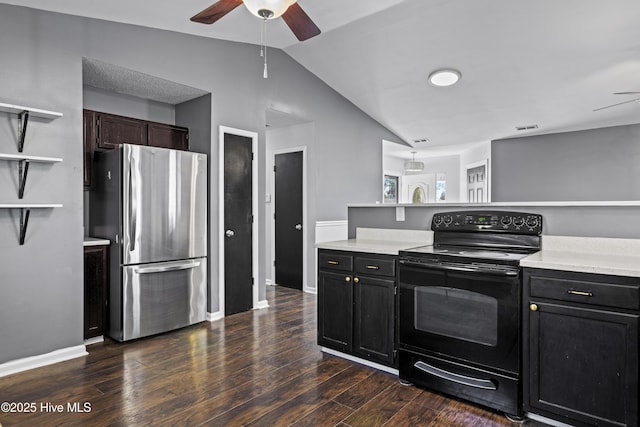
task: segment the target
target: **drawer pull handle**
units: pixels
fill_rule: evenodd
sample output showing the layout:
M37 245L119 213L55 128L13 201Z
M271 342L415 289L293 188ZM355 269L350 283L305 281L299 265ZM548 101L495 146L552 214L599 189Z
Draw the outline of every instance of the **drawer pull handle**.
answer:
M358 284L360 281L361 280L357 277L356 277L352 280L354 280L354 283Z
M339 262L337 261L329 260L327 263L330 265L339 265Z
M572 290L568 290L567 293L572 295L576 295L583 296L592 297L594 293L590 292L580 291Z
M348 276L346 278L345 276L345 280L347 283L351 282L351 278L352 277Z
M375 265L367 265L367 269L374 270L379 270L380 268L379 266Z

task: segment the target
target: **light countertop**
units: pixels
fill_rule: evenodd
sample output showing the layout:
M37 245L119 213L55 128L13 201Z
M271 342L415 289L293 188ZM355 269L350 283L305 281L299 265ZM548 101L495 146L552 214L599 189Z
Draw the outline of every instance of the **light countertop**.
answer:
M433 232L426 230L406 230L386 229L356 228L356 239L353 239L316 243L316 248L323 249L338 250L380 254L397 255L399 251L419 246L430 245L433 243Z
M110 240L106 239L97 238L89 237L84 237L84 241L83 246L85 247L89 246L93 246L110 245Z
M640 239L596 238L555 236L543 236L542 243L542 250L521 260L520 265L525 267L569 271L635 277L640 277Z

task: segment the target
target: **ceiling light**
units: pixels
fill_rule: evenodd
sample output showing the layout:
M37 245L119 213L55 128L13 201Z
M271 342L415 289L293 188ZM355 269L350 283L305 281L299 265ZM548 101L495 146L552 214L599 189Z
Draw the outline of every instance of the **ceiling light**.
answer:
M412 160L410 161L405 162L404 166L404 170L407 172L419 172L424 170L424 164L423 162L415 161L415 156L416 152L414 150L412 153Z
M432 72L429 76L429 82L436 86L444 87L453 85L458 82L461 77L461 73L459 71L452 69L442 69Z
M249 11L257 17L265 19L274 19L281 16L296 0L243 0L243 2Z
M263 19L264 25L263 23L261 38L261 47L260 54L264 59L263 78L268 78L267 57L266 24L268 20L277 18L284 14L291 5L298 0L243 0L243 2L249 11L256 16Z

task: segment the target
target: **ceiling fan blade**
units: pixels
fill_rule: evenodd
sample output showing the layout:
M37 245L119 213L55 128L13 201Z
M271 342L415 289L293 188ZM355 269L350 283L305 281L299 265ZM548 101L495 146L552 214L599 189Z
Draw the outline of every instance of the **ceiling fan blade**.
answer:
M304 11L297 2L292 4L282 16L284 20L299 41L304 41L320 34L320 30L307 14Z
M192 21L207 24L211 24L215 22L230 12L242 3L242 0L220 0L213 4L204 10L189 19Z
M638 101L640 101L640 98L636 99L635 99L622 102L606 106L598 108L593 110L594 112L597 111L613 107L621 105Z
M628 92L624 92L612 93L615 95L623 95L636 94L640 94L640 92L634 91L630 91Z

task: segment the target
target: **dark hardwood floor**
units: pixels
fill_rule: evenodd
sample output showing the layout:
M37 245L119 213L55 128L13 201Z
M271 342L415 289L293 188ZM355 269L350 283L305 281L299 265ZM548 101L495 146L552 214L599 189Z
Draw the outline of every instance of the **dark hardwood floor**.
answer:
M89 356L0 378L0 402L18 402L31 405L32 413L0 413L0 422L3 427L16 425L35 426L68 425L105 426L149 426L182 425L233 426L241 425L264 426L505 426L512 424L501 415L411 386L404 386L392 375L320 352L316 344L316 296L280 287L267 287L268 308L234 315L213 323L207 322L177 331L122 344L109 341L88 346ZM88 412L72 412L67 405L74 405ZM56 405L63 405L62 412L50 412Z

